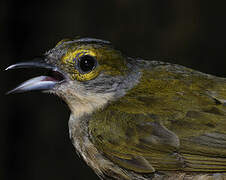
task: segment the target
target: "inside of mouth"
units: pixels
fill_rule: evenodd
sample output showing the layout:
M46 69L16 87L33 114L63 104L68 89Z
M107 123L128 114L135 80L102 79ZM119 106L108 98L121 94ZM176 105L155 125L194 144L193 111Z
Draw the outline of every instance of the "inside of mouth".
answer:
M59 82L64 80L65 79L63 75L59 72L55 71L49 71L46 73L47 75L45 79L45 81L52 81Z

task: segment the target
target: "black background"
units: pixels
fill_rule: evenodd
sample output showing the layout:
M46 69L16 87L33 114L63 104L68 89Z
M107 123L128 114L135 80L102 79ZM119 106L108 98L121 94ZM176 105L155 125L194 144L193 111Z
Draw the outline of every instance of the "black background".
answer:
M93 37L111 41L115 46L126 54L133 57L141 57L145 59L159 59L187 66L200 71L220 76L226 77L226 21L225 4L220 1L178 0L165 1L145 0L110 0L100 1L96 0L46 1L1 0L0 5L0 56L1 60L0 73L0 81L1 85L0 92L0 112L1 116L0 123L0 179L35 180L47 180L98 179L92 171L76 154L68 136L68 129L67 124L70 112L65 104L58 98L51 95L36 92L23 94L4 96L5 92L14 87L19 83L34 75L31 70L3 71L7 66L14 63L35 58L54 46L57 42L64 38L72 38L77 36L86 37Z

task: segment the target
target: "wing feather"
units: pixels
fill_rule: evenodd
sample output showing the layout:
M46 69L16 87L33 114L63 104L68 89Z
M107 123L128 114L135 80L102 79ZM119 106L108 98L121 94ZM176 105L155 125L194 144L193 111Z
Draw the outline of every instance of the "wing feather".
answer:
M215 172L226 171L226 108L225 104L226 100L226 80L194 71L190 69L174 65L160 65L142 71L143 75L138 85L129 91L126 95L117 101L110 104L104 109L100 110L92 115L92 119L89 124L90 133L92 134L93 141L97 148L110 159L125 168L138 172L153 172L154 170L173 170Z

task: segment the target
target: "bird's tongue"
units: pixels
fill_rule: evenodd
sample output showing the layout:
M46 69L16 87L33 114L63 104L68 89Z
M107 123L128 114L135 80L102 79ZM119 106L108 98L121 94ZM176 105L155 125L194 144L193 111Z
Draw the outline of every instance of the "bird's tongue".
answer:
M53 78L54 77L46 76L40 76L28 80L24 82L12 90L7 93L8 94L13 93L17 93L29 91L40 90L49 90L53 88L58 82L58 80Z

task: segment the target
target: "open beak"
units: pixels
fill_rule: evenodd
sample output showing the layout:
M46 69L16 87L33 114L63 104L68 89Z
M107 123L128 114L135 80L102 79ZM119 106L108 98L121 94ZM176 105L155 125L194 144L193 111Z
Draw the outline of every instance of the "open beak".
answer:
M30 91L39 90L52 90L55 86L57 84L61 83L67 79L67 77L60 69L55 66L45 63L47 62L41 61L31 61L29 62L23 62L12 65L6 68L5 70L17 69L22 68L43 68L48 70L49 74L48 76L39 76L28 80L24 82L12 90L6 93L9 94L14 93L18 93Z

